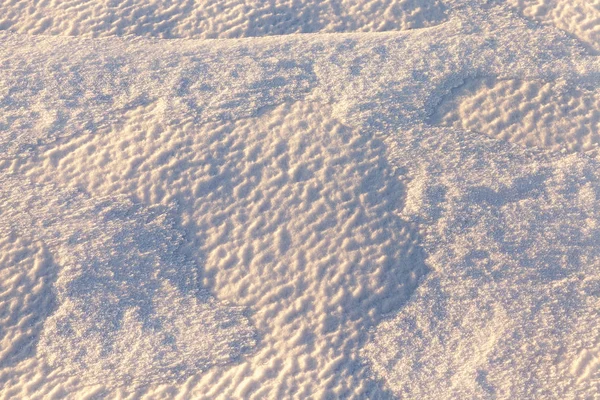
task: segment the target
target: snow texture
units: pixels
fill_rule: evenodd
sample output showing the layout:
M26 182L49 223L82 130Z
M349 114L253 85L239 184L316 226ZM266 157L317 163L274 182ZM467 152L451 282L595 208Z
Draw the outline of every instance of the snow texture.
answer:
M597 1L346 0L175 2L171 1L8 1L0 4L0 387L0 398L249 398L593 399L600 388L600 338L597 310L600 305L600 153L600 74Z
M349 0L293 0L271 1L252 0L178 1L134 0L130 1L94 0L44 1L34 5L27 2L13 0L0 5L0 29L32 34L83 36L90 37L134 35L168 38L233 38L320 32L373 32L427 27L445 21L445 5L439 0L363 0L358 2Z
M25 294L32 291L41 307L29 307L26 300L19 304L11 295L2 302L12 311L4 327L3 363L15 363L38 340L37 355L50 365L85 380L86 384L124 384L135 385L188 375L216 364L226 363L255 346L255 333L241 313L240 307L228 307L217 303L198 285L197 266L178 253L182 240L181 233L174 229L168 210L155 207L147 209L122 199L108 198L94 202L85 194L72 191L64 193L13 179L2 179L3 220L9 223L2 226L6 261L11 268L3 271L3 279L19 283L17 290ZM23 336L17 328L46 317L42 331L38 325ZM30 268L25 282L18 282L23 278L25 268Z

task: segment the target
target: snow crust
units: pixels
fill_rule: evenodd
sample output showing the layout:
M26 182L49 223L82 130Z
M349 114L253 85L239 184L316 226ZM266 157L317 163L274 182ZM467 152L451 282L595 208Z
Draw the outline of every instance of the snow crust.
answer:
M428 220L424 246L428 251L427 264L438 273L429 275L398 316L379 325L373 342L363 352L373 363L374 370L387 381L401 398L450 398L589 398L598 389L592 378L598 368L588 350L597 347L598 281L596 271L600 263L598 213L598 162L580 155L563 156L512 148L496 142L464 141L465 135L447 130L426 134L429 143L411 155L421 161L419 178L432 180L409 195L410 212ZM430 148L444 148L444 152L431 157ZM401 154L409 147L402 144L395 148Z
M9 268L2 272L7 282L17 283L16 288L7 287L12 293L3 300L11 311L3 326L6 331L3 343L3 362L12 364L23 358L31 357L32 336L39 335L36 352L39 359L66 374L76 376L87 384L136 385L176 378L230 361L255 346L255 332L241 313L242 309L219 304L198 283L197 266L177 251L182 243L181 233L174 229L169 210L157 206L147 209L126 199L112 198L93 200L83 192L51 190L50 185L41 186L10 178L2 181L3 218L4 260ZM19 332L19 327L30 325L30 320L37 323L25 332ZM15 295L15 290L26 296L24 300ZM38 322L45 319L41 333ZM29 305L30 300L37 302L36 308Z
M496 2L432 1L344 2L319 2L41 2L6 2L0 5L0 353L0 398L503 398L592 398L599 389L600 332L598 326L600 228L598 144L600 63L593 1Z
M372 32L420 28L434 25L446 19L445 6L441 0L290 0L268 1L254 0L176 1L138 0L122 1L108 0L51 0L32 4L20 1L7 1L0 5L0 29L32 34L42 34L95 37L109 36L136 35L166 38L233 38L320 32Z

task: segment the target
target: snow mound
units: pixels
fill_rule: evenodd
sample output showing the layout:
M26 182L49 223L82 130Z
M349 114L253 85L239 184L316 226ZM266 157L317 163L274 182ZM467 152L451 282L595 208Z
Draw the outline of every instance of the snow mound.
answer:
M133 121L122 131L114 134L82 137L73 151L61 158L51 173L78 186L89 188L97 196L106 193L134 193L145 202L177 203L190 239L192 256L205 259L202 282L219 298L254 309L253 319L261 335L261 350L240 367L250 382L243 393L257 392L270 395L292 392L297 384L309 393L334 385L336 390L351 393L360 379L368 379L366 368L357 363L358 350L367 337L365 327L376 326L381 315L399 309L425 272L417 233L412 225L399 218L404 190L401 171L396 171L386 164L385 148L379 139L362 135L331 118L332 109L319 103L298 102L279 106L253 119L209 123L198 127L165 126L159 119L153 120L154 131L145 131L144 125ZM85 151L90 147L104 149L115 156L104 162L102 153ZM217 387L233 396L238 384ZM132 155L145 154L131 173ZM237 371L233 370L218 380L227 383ZM82 156L88 160L85 169L76 168ZM140 135L154 135L153 141L134 139ZM368 394L377 388L366 386L357 390ZM160 168L157 159L165 159ZM257 368L265 371L255 376Z

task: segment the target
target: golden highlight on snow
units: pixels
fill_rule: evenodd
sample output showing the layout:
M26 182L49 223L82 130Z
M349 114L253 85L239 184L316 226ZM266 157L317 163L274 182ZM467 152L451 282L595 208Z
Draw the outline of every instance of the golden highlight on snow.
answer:
M514 5L525 16L539 22L551 24L561 29L578 38L590 52L597 55L600 50L600 29L598 22L600 19L600 3L596 0L510 0L509 4Z
M592 1L361 0L299 1L10 1L0 4L0 388L0 398L365 399L592 399L600 388L600 331L597 314L600 291L600 168L598 150L600 122L597 4Z
M549 81L497 80L493 78L482 78L467 81L459 87L452 89L451 93L442 101L430 122L479 132L519 144L557 151L582 152L595 156L600 142L600 98L597 91L573 86L563 81Z
M500 142L464 140L455 131L441 130L422 135L434 135L427 145L415 150L405 143L394 146L397 156L404 159L406 150L422 162L419 169L437 171L422 179L431 179L429 192L409 193L409 202L415 206L411 209L430 219L426 236L427 264L439 273L429 275L397 316L379 325L374 340L365 347L363 355L371 360L375 372L385 379L399 398L538 398L591 398L597 390L596 366L591 356L598 339L596 311L600 303L597 269L600 265L600 250L597 245L600 229L597 219L600 188L597 182L598 162L581 155L562 156L512 148ZM429 148L437 148L441 141L447 152L432 157ZM455 167L457 162L465 166L462 170Z
M200 1L186 0L171 2L152 0L117 1L113 0L50 0L34 4L21 1L8 1L0 6L0 29L30 34L81 36L91 37L135 35L165 38L235 38L319 32L374 32L420 28L438 24L446 18L444 3L439 0L371 0L352 1L348 0L288 0L272 1L250 0L230 0Z

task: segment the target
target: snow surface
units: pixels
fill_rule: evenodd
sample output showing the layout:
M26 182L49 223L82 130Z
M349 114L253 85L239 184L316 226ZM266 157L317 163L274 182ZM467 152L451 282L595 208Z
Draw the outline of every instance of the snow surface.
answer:
M493 1L443 0L217 2L81 1L6 1L0 7L0 398L290 398L557 399L594 398L600 388L600 154L596 151L600 140L600 6L596 0Z

